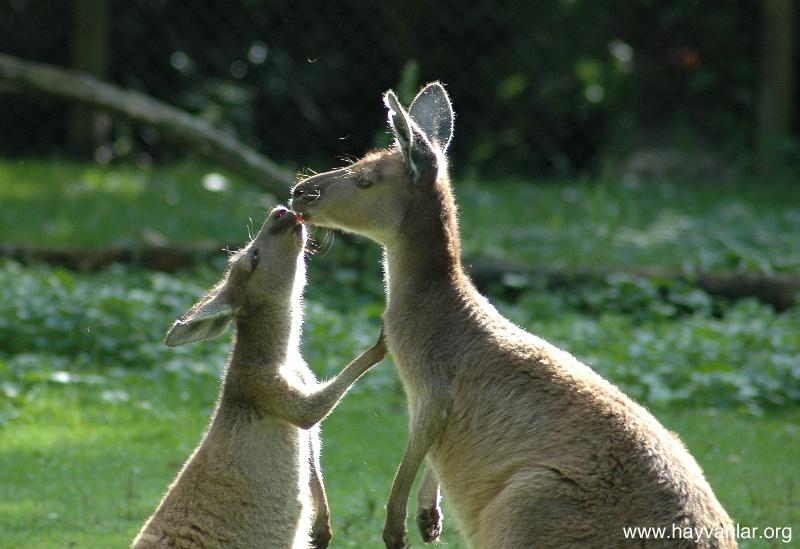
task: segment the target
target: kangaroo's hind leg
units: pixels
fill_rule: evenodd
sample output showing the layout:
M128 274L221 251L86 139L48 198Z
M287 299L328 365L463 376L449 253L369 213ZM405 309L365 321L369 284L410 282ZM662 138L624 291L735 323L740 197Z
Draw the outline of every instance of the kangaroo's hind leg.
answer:
M539 549L586 549L610 547L610 540L596 539L596 533L589 528L588 519L576 496L577 489L571 481L562 477L558 472L546 467L536 467L519 471L510 478L504 487L481 512L474 546L483 549L519 549L535 547Z
M316 549L323 549L327 548L333 535L330 520L330 513L322 475L320 460L320 430L318 425L310 430L310 452L309 456L310 468L310 486L315 515L311 533L312 547Z

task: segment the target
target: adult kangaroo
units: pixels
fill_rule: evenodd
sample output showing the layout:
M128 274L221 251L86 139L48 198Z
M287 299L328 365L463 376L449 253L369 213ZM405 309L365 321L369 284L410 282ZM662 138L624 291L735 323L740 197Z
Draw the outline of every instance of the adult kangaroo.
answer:
M388 549L407 547L406 506L412 483L424 459L428 464L419 493L418 524L425 542L436 540L441 529L438 480L468 544L477 548L664 547L736 548L731 520L715 497L699 466L681 443L646 410L573 356L512 324L476 291L461 265L458 223L445 155L453 130L453 113L447 93L438 82L424 86L406 112L391 90L384 97L397 146L369 153L355 164L305 179L293 189L293 205L311 224L363 234L384 246L387 301L384 324L387 347L394 356L410 403L410 436L389 497L383 538ZM634 539L627 527L663 527L669 539Z

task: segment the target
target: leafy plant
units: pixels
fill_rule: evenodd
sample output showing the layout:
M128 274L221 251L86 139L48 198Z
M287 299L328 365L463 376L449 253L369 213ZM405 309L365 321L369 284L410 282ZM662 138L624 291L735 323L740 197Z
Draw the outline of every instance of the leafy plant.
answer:
M514 303L500 303L501 309L519 324L569 350L620 385L633 397L652 404L741 407L757 412L763 408L800 402L800 307L779 314L761 303L746 300L733 303L716 300L685 283L662 288L647 280L620 276L610 278L606 285L554 291L528 287ZM115 266L97 274L78 274L60 269L28 268L7 261L0 268L0 357L6 357L4 379L25 388L38 381L51 382L55 371L79 376L89 364L144 370L164 370L218 375L230 344L226 338L170 350L160 342L169 324L216 280L221 266L175 276ZM375 339L383 307L377 272L373 289L355 287L347 268L314 281L305 300L306 322L304 340L306 356L322 375L330 374ZM397 388L393 376L369 376L374 385Z

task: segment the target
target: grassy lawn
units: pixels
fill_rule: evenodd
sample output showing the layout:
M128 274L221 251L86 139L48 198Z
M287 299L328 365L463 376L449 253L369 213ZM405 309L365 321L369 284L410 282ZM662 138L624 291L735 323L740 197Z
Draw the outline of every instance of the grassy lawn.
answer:
M455 187L461 210L465 254L493 259L513 258L516 262L562 266L606 267L633 265L660 265L684 269L722 269L766 272L799 270L800 263L800 195L794 182L752 182L726 183L724 188L713 182L680 185L666 182L626 185L611 181L528 182L457 180ZM0 160L0 200L5 206L0 214L0 241L52 245L140 241L144 230L155 230L174 242L214 239L227 243L245 240L249 218L258 222L265 208L289 199L289 192L276 198L246 184L235 175L188 163L146 171L132 167L107 167L62 161L23 160Z
M41 385L20 404L17 417L0 429L0 538L4 547L122 547L131 540L198 439L206 423L218 386L213 375L192 376L164 373L124 372L97 384L49 382ZM800 501L796 481L796 465L800 457L800 410L758 418L733 411L690 410L656 410L656 415L671 429L679 433L703 467L721 502L741 525L800 525ZM336 547L379 547L385 506L394 469L401 455L406 429L404 400L400 392L375 389L368 382L349 396L324 425L324 469L332 507ZM453 524L447 524L443 539L449 547L463 547ZM413 529L413 545L422 545ZM780 546L760 543L751 547ZM378 367L391 371L389 363Z
M0 218L0 240L8 242L49 245L88 245L139 241L144 229L156 230L173 241L197 241L213 238L229 241L243 241L247 236L248 218L258 220L266 207L275 203L276 199L225 175L186 164L150 171L131 167L109 167L63 161L0 161L0 199L4 205ZM208 212L208 216L198 215L197 212ZM226 182L220 187L219 180Z
M220 276L222 266L215 262L178 274L154 273L123 265L87 274L0 261L0 547L125 547L199 439L208 420L229 345L229 337L170 350L160 342L169 323ZM598 285L549 292L532 284L494 288L489 296L510 319L575 354L650 408L667 427L679 433L702 466L723 505L741 526L792 527L795 543L800 533L800 490L795 479L800 452L800 306L779 313L751 299L732 302L714 298L686 283L661 284L621 275ZM796 272L800 265L800 201L789 186L735 184L721 191L712 185L678 186L665 183L635 186L582 182L465 182L457 187L468 254L533 263L589 266L658 265L666 267ZM249 217L256 224L274 199L229 176L207 176L212 170L186 164L146 171L54 161L0 161L0 242L85 245L140 240L143 229L156 230L175 242L206 239L245 243ZM368 373L325 423L323 461L332 508L336 547L378 547L390 484L406 438L405 398L390 360ZM306 301L305 356L320 376L330 376L375 339L383 306L377 248L336 245L326 253L311 257ZM442 538L447 547L464 547L450 521ZM740 540L741 547L788 547L780 541ZM413 524L409 523L412 545L422 546Z
M615 267L629 265L659 265L690 270L797 271L800 263L800 196L795 182L754 183L750 182L728 183L722 189L719 183L680 184L665 182L650 182L627 186L613 181L544 182L534 185L519 182L467 182L456 188L461 205L466 250L477 255L500 259L512 257L518 262L562 266Z

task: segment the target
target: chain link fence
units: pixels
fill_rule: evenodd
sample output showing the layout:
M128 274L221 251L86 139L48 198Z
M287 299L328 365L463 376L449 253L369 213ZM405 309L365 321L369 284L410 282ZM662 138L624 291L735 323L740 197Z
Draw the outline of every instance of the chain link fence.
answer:
M343 0L339 2L292 2L288 0L8 0L0 3L0 52L61 66L82 67L113 83L143 92L204 117L232 131L276 161L292 166L327 167L340 154L361 154L366 148L387 143L381 92L395 87L408 102L419 85L434 79L444 81L453 98L457 116L453 155L459 164L501 171L558 171L584 168L595 160L612 130L624 136L642 115L657 112L666 119L678 112L703 129L710 100L715 102L715 115L741 121L742 108L750 108L753 92L752 74L741 68L755 66L755 3L680 2L671 10L657 2L497 1L390 2ZM51 99L0 92L0 155L27 155L87 151L85 112ZM131 157L145 161L175 158L182 152L166 145L154 130L102 117L93 121L90 149L101 160ZM699 67L715 66L715 81L697 84ZM732 69L720 59L736 55L739 61ZM697 18L719 22L714 26L692 22ZM633 78L634 67L645 77L641 83ZM701 25L706 33L692 33Z

